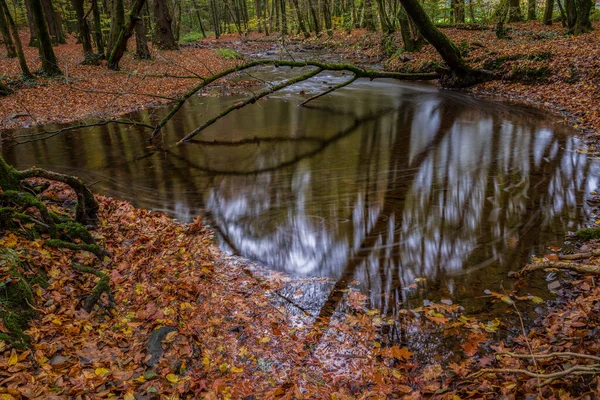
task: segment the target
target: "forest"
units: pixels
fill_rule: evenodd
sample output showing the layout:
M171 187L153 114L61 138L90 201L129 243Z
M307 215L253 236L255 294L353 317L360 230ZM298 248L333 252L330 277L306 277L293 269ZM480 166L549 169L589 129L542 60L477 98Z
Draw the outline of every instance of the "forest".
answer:
M596 398L600 388L600 290L595 279L600 272L600 2L587 0L0 0L0 399L333 399Z

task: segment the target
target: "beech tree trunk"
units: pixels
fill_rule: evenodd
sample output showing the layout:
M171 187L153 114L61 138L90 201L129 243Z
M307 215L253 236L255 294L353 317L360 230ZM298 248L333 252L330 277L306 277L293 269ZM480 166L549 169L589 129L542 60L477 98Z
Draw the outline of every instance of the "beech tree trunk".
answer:
M124 5L123 0L115 0L114 5L113 11L114 15L111 19L111 24L108 44L109 56L114 48L119 36L122 29L125 24L125 16Z
M165 0L154 0L154 14L156 31L155 38L155 42L158 48L162 50L177 50L178 46L173 35L172 24L172 20Z
M308 3L310 11L313 21L315 33L316 36L319 36L320 34L319 20L317 14L315 4L314 6L314 1L317 1L315 0L308 0Z
M72 0L72 5L75 10L78 24L79 32L79 36L82 44L83 50L84 59L83 64L90 64L95 62L94 59L95 59L93 51L90 32L89 27L85 19L84 2L83 0Z
M151 59L150 50L149 51L146 29L142 19L140 19L135 25L136 49L136 53L135 57L138 59L142 59L144 60Z
M452 0L452 7L454 15L454 23L458 24L459 23L465 23L465 4L464 0Z
M7 58L14 58L17 56L16 49L10 34L9 27L3 8L0 8L0 29L2 36L7 52ZM0 0L0 1L4 2L4 0Z
M127 24L122 29L111 52L108 62L108 67L114 70L119 70L118 64L124 53L127 48L127 41L132 36L135 25L140 20L139 15L144 4L145 0L136 0L132 8L129 13Z
M519 22L523 20L523 15L521 11L520 5L520 1L518 0L508 0L509 2L509 17L508 22Z
M543 24L546 25L550 25L552 24L552 20L554 5L554 0L546 0L543 20Z
M23 76L26 79L34 79L34 77L30 71L26 62L21 41L19 36L18 29L8 9L7 4L5 0L0 0L0 14L4 16L9 30L9 37L12 41L15 47L15 51L16 51ZM12 38L10 37L10 33L12 33Z
M528 0L528 12L527 19L530 20L535 20L537 19L536 14L536 0Z
M294 4L294 7L296 12L299 28L300 30L303 34L305 38L309 38L310 34L307 29L304 21L298 0L292 0Z
M104 44L101 26L101 15L99 11L97 0L91 0L92 4L92 8L94 23L94 39L96 46L97 50L97 54L102 58L104 58Z
M43 71L50 76L62 75L62 71L60 69L52 47L52 43L49 34L44 14L42 7L41 0L30 0L31 11L34 21L37 38L37 45Z
M55 10L51 0L41 0L42 6L44 10L44 13L48 27L48 30L54 44L62 44L66 43L66 40L62 26L62 22L60 14Z

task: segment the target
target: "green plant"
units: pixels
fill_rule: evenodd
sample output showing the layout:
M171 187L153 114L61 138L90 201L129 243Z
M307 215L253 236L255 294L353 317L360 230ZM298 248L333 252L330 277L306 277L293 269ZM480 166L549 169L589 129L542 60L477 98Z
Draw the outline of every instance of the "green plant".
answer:
M600 239L600 228L586 228L576 231L575 235L579 238L585 240L596 239Z
M189 32L181 36L180 40L183 42L189 43L193 43L198 41L202 39L203 37L201 33L199 32Z
M236 51L232 49L226 48L219 48L215 50L215 51L219 57L223 58L224 59L242 59L243 55Z

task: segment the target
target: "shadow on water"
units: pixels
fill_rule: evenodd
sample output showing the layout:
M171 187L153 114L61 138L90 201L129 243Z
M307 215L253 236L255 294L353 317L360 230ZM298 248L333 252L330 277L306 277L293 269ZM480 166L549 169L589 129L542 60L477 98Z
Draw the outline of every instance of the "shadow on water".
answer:
M488 311L490 304L479 299L485 289L498 290L508 271L520 268L532 254L543 254L545 245L562 242L565 232L576 229L587 215L585 196L598 185L597 166L578 151L579 141L537 111L479 100L461 94L439 91L431 87L384 81L362 81L314 102L311 107L298 108L299 101L344 77L323 74L305 83L288 89L234 113L207 129L192 142L163 151L150 152L146 147L147 132L135 127L110 125L61 134L49 140L2 148L7 161L22 168L34 165L80 176L89 182L101 180L94 188L101 193L130 200L137 206L164 211L184 222L206 213L219 235L221 247L271 268L297 276L317 276L334 278L327 283L305 287L299 304L314 317L331 318L350 284L369 296L371 305L392 316L401 308L423 305L423 300L454 299L473 313ZM219 110L237 101L240 97L196 97L166 127L165 142L175 142ZM164 108L137 112L134 118L156 120L168 110ZM414 285L423 277L426 283Z

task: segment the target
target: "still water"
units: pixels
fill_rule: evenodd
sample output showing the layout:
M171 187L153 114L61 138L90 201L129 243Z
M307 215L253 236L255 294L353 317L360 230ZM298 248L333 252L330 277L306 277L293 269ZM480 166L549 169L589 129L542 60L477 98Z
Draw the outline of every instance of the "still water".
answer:
M578 150L583 145L564 127L537 111L483 100L425 85L363 80L302 107L296 105L305 98L347 78L323 73L310 81L294 86L227 116L196 137L197 141L158 151L147 149L148 130L131 126L110 125L63 133L50 139L10 147L6 141L1 149L8 162L22 169L33 165L83 177L99 193L129 200L137 206L163 211L182 221L189 221L202 212L218 233L221 248L294 276L319 276L333 278L338 289L353 282L369 295L372 305L390 313L399 305L430 299L474 299L486 289L497 290L501 281L508 288L507 271L519 269L534 254L544 253L547 244L562 245L565 233L579 228L589 213L584 199L598 185L598 167ZM165 143L172 144L220 110L240 100L240 96L198 97L189 102L165 128ZM128 118L157 122L169 107L141 111ZM274 70L268 67L260 73L276 80L290 73L284 69ZM420 292L406 290L419 278L426 278ZM472 312L477 310L478 301L471 302Z

